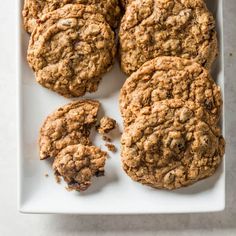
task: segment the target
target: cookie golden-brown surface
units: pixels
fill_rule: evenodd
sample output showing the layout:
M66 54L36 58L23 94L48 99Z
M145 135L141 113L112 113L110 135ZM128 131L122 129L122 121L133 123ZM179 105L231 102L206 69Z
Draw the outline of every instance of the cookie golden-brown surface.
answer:
M68 146L61 151L58 155L54 161L53 166L54 171L56 176L61 177L67 182L68 186L68 190L85 191L91 184L91 179L94 175L98 177L104 175L104 169L106 158L107 153L103 151L97 147L93 146L86 146L79 144L73 145Z
M25 0L24 7L22 14L23 14L24 25L27 32L32 33L34 29L37 25L37 23L42 15L48 13L64 6L67 4L78 4L91 5L96 6L98 12L102 14L110 25L111 27L115 28L118 24L118 22L120 18L120 10L118 2L118 0Z
M115 44L114 34L110 27L106 22L102 15L99 14L94 7L90 6L75 4L69 4L61 8L45 15L41 18L40 23L35 29L31 36L29 45L27 58L31 68L35 71L36 79L41 85L67 97L75 97L82 96L87 92L95 92L103 74L109 70L113 64L116 49Z
M175 57L158 57L147 62L127 79L120 92L120 108L125 124L127 125L133 122L138 115L140 110L143 108L151 106L156 102L168 99L181 99L185 101L192 101L202 106L209 115L209 122L215 124L218 122L220 115L222 103L222 98L220 88L213 80L209 72L198 64L186 59Z
M224 140L220 133L220 129L215 126L210 125L199 116L197 109L194 105L188 105L192 102L183 102L180 100L174 99L157 102L151 113L147 114L143 114L137 118L135 122L126 128L122 136L122 161L124 170L133 180L150 186L156 188L175 189L192 184L202 179L213 175L221 162L224 154Z
M119 34L120 46L121 68L126 74L130 74L138 69L145 62L158 56L178 56L195 61L207 68L210 68L217 54L217 43L214 18L207 8L204 0L184 0L180 1L176 0L140 0L133 1L127 6L125 14L122 19Z
M99 102L91 100L82 100L70 103L60 108L56 111L47 117L44 123L41 128L40 133L39 141L40 155L40 160L45 159L50 157L55 158L60 151L64 148L70 145L78 144L89 145L90 143L89 136L91 127L96 123L99 106Z

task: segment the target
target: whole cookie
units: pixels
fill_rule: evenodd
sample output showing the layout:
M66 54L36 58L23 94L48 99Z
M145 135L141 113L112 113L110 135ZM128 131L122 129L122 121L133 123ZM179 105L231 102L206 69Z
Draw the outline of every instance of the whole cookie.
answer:
M80 101L76 101L59 108L59 109L52 114L47 117L44 123L41 128L39 140L40 158L42 160L50 157L55 158L61 150L69 145L78 144L90 145L89 135L91 127L96 123L99 106L99 102L90 100L82 100Z
M25 28L27 32L32 33L34 29L37 25L37 23L42 15L53 11L66 5L67 4L78 4L91 5L96 6L98 12L102 14L110 25L110 26L114 28L117 27L121 12L119 7L118 0L60 0L25 0L24 4L24 8L22 12L24 23Z
M27 58L31 68L35 71L36 79L41 85L67 97L75 97L84 95L87 92L92 92L96 91L102 75L110 69L113 63L115 54L115 43L114 34L110 27L105 21L102 15L96 12L93 7L77 4L69 4L61 8L45 15L41 18L40 23L35 29L31 36L29 45Z
M213 81L209 72L198 64L186 59L175 57L158 57L147 62L127 79L120 92L120 107L121 113L124 119L124 123L128 125L135 120L141 109L149 106L158 101L169 99L182 99L186 101L192 101L202 106L209 115L211 123L216 124L219 119L222 103L221 91L218 85Z
M158 56L178 56L183 58L190 59L202 65L207 68L210 68L217 54L217 43L214 18L208 10L204 1L200 0L140 0L133 1L127 6L126 11L121 23L119 35L120 43L121 68L126 74L130 74L138 69L145 62Z
M156 188L175 189L192 184L202 179L213 175L220 164L222 160L224 152L224 139L220 134L220 130L214 126L210 126L205 122L197 117L194 106L188 106L188 102L184 102L177 100L167 100L158 103L155 109L151 114L138 117L136 121L125 130L122 137L122 161L124 170L133 180L150 186Z
M72 145L68 146L61 151L58 155L54 161L53 166L54 171L56 176L61 177L67 182L68 186L68 190L85 191L91 184L91 179L94 175L98 177L104 175L104 169L106 158L107 153L98 148L94 146L86 146L79 144L77 145Z

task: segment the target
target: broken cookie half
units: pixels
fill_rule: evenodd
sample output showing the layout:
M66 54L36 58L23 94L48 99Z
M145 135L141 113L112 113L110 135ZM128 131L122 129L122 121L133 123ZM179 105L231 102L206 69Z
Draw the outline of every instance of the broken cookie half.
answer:
M41 160L49 158L54 158L53 168L57 179L63 178L68 185L68 190L85 191L90 186L92 176L104 176L104 169L107 153L92 145L89 137L92 127L94 127L97 120L97 116L100 104L98 101L92 100L78 100L80 101L73 102L61 107L56 111L47 117L40 131L39 143L40 155Z
M104 169L107 153L103 151L97 147L93 146L87 146L80 144L75 145L71 145L63 149L58 155L55 160L53 164L53 168L56 176L61 177L67 182L68 186L67 190L85 191L91 184L91 178L94 176L98 177L104 175Z
M80 144L86 145L90 145L91 141L89 140L90 130L95 124L97 120L97 116L100 105L98 101L92 100L78 100L80 101L73 102L59 108L53 113L47 117L44 123L41 128L40 133L39 139L40 159L55 158L61 150L69 145Z

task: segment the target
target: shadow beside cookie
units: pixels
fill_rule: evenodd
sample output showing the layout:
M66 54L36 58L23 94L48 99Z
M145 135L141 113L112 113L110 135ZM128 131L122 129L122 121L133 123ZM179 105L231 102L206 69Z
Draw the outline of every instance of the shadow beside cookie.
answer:
M85 191L83 192L79 192L75 193L82 197L85 196L85 197L88 195L96 194L101 191L103 190L103 188L112 183L120 181L119 180L118 175L114 167L112 166L106 166L105 175L100 177L93 177L91 186Z

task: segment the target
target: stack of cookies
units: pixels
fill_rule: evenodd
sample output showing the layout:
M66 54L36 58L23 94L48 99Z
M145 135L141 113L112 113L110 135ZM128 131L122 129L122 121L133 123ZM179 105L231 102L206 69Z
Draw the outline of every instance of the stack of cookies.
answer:
M223 159L225 142L218 124L222 106L222 100L220 88L211 77L210 72L211 67L217 55L217 41L214 18L207 8L204 0L134 0L132 1L123 1L126 5L126 11L121 22L119 35L121 68L129 77L121 89L120 98L120 108L124 123L124 132L121 139L122 147L122 157L123 169L133 180L155 188L166 189L175 189L192 184L214 174Z
M57 0L25 0L23 15L24 25L27 32L31 33L27 56L29 64L35 73L36 79L39 84L66 97L77 97L82 96L87 92L95 92L97 89L102 76L105 73L112 67L114 60L116 50L114 30L117 26L119 21L120 11L118 0L65 0L61 1Z

